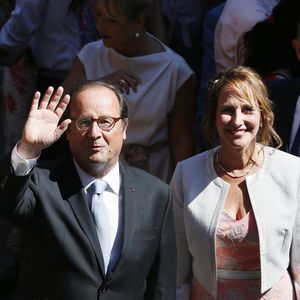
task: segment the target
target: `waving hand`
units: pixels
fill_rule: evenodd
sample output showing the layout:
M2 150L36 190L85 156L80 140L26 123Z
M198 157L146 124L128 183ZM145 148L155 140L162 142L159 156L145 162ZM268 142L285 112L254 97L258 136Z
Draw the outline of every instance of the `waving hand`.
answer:
M34 96L28 118L24 126L22 137L18 145L18 151L21 156L27 159L37 157L41 151L56 142L66 130L71 121L70 119L66 119L59 125L59 121L67 106L70 100L70 96L68 95L63 96L63 88L61 87L54 91L53 87L49 87L41 99L41 93L37 91Z

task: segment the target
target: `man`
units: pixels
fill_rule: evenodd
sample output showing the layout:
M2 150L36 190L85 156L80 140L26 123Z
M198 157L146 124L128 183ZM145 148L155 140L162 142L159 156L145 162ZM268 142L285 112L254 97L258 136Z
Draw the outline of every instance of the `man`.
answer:
M276 80L271 80L267 82L267 86L269 91L270 98L273 103L274 107L275 120L274 122L275 128L278 133L282 139L283 143L282 150L286 151L295 155L300 156L299 145L300 139L296 137L300 122L300 77L295 78Z
M23 252L19 281L15 299L42 299L83 300L101 299L118 300L149 299L175 299L176 253L171 204L168 185L141 170L126 166L118 161L123 141L126 137L127 119L127 106L122 95L112 86L99 81L88 81L73 91L69 109L69 117L57 125L69 102L71 96L63 95L63 88L58 88L56 92L50 87L40 101L40 92L35 94L22 137L11 156L11 168L8 163L1 168L0 185L1 200L0 207L1 213L27 228L26 241ZM34 166L36 159L40 153L58 139L66 131L71 154L67 155L65 159ZM90 198L90 188L96 180L107 183L106 189L101 193L107 214L97 209L95 195ZM108 219L109 227L106 231L99 225L104 218ZM104 235L109 231L106 244L102 247ZM106 252L109 243L108 259Z
M275 127L283 141L282 150L286 151L295 155L300 156L300 77L294 77L280 80L271 80L267 81L267 85L270 97L274 105L275 123ZM300 21L297 22L297 33L291 42L297 58L300 64Z

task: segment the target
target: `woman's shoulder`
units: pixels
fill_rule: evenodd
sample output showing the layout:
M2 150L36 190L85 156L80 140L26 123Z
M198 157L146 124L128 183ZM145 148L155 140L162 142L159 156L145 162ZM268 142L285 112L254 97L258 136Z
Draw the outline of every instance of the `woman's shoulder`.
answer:
M177 165L171 182L171 186L176 189L182 188L186 191L190 190L195 192L195 194L199 194L201 190L208 186L216 177L213 164L214 153L216 152L212 149L198 154L180 162Z
M181 68L186 70L187 71L191 72L189 73L194 73L193 71L189 65L183 57L179 54L170 48L166 45L164 45L166 54L166 57L170 60L171 60L175 63Z
M164 59L168 61L170 61L178 65L178 67L184 68L185 69L191 72L193 72L189 65L188 64L182 56L173 50L157 38L149 33L147 33L150 38L160 45L160 48L164 50L165 51L159 51L155 54L157 55Z
M268 146L267 145L264 149L264 154L274 160L277 160L284 159L285 161L298 162L300 163L300 157L296 156L285 151Z
M198 172L199 170L203 172L204 168L205 170L210 165L213 160L215 149L211 149L197 154L178 163L177 168L181 169L184 172L191 172L193 171Z
M276 172L293 173L294 175L294 172L300 173L300 159L299 157L286 152L281 150L270 147L265 147L264 151L265 159L265 166L269 168L274 170Z
M105 51L106 51L102 40L96 40L98 41L94 41L87 44L81 49L77 55L80 60L83 64L84 66L88 66L91 65L95 66L99 60L105 56Z
M103 48L104 48L103 42L100 38L100 40L93 41L86 44L82 47L79 53L88 53L86 52L90 53L92 51L96 51L94 50L98 51Z

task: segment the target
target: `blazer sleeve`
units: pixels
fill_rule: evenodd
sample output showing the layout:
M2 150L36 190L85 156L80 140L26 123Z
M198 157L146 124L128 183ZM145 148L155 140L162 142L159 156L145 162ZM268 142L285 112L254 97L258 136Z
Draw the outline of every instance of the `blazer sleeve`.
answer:
M300 300L300 180L299 178L298 187L298 205L297 212L294 229L293 232L293 236L291 249L290 268L296 294L296 300Z
M176 247L173 216L172 205L171 201L170 190L169 192L166 209L164 215L161 232L161 238L159 247L158 252L156 256L155 261L149 273L147 280L147 284L144 296L145 300L175 300L176 278Z
M190 300L190 281L192 272L191 268L192 260L191 255L188 248L187 238L187 234L185 229L184 216L184 199L182 183L181 172L181 164L179 163L176 168L171 182L172 199L174 214L175 232L176 236L177 248L177 277L176 300Z
M25 176L17 176L14 172L10 162L10 155L1 162L0 167L0 192L1 196L0 205L0 216L11 221L20 225L26 223L32 216L34 212L35 208L35 198L34 196L37 184L33 178L32 172Z

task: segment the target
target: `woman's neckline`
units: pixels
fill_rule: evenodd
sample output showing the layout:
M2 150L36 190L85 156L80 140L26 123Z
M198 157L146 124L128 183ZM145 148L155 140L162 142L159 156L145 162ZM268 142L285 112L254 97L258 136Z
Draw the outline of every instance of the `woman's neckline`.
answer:
M219 155L221 148L220 146L215 152L214 155L213 163L214 169L217 175L221 178L228 182L239 182L244 181L246 177L255 173L262 167L264 161L265 155L262 147L260 144L256 144L256 151L255 149L256 155L254 152L249 158L246 164L243 169L234 169L231 171L228 170L219 159ZM237 170L240 172L235 172L235 170ZM228 179L230 180L225 180Z
M107 49L109 49L118 55L125 58L132 59L137 58L148 57L154 55L161 55L162 53L166 53L167 51L166 47L161 41L151 34L147 32L145 32L145 35L147 39L151 39L152 45L151 44L151 49L148 53L146 50L141 50L139 54L135 55L130 55L120 52L117 50L113 48L110 48L103 46ZM156 51L155 48L155 43L160 50L161 51ZM145 43L141 46L144 47L145 47Z

